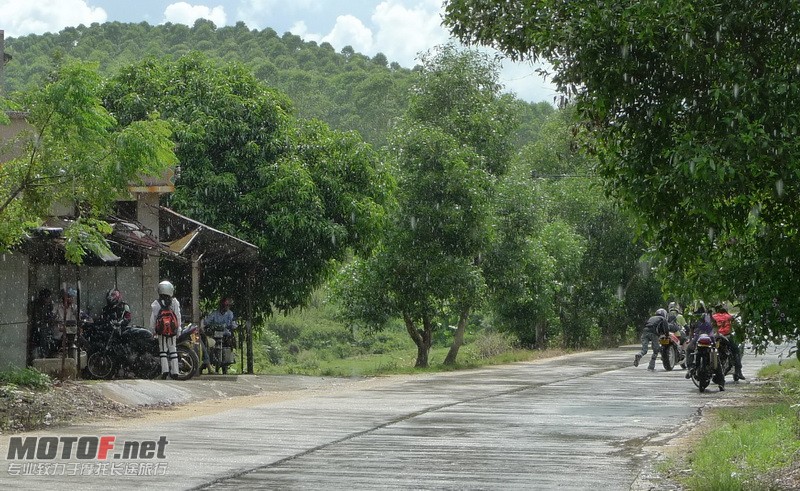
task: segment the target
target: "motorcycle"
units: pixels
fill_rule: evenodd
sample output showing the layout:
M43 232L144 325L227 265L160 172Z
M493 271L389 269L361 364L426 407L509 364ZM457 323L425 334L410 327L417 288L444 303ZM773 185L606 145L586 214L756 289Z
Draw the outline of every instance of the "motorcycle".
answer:
M201 335L200 330L197 325L190 323L182 329L176 340L176 344L178 348L183 347L192 353L187 356L191 358L191 363L193 372L192 376L200 374L201 364L203 357L203 344L201 341ZM189 370L188 362L185 367L179 362L179 371L184 369ZM179 354L179 360L180 362L180 352Z
M87 370L91 377L101 379L112 379L118 375L149 379L157 377L161 372L161 363L158 342L149 330L136 326L130 326L122 328L118 325L114 325L104 345L95 350L87 359ZM195 352L184 344L177 345L179 372L174 378L178 380L187 380L193 377L199 366L199 361Z
M710 336L706 334L702 334L698 339L696 348L693 354L694 358L693 367L691 374L692 381L698 388L701 393L713 382L719 385L722 391L724 387L724 377L733 369L732 360L727 348L723 346L718 336L715 340Z
M681 345L680 338L673 332L663 328L659 328L658 332L661 358L665 371L672 371L677 364L686 369L686 355L684 347Z
M205 335L205 343L207 347L211 366L209 369L214 368L215 373L219 373L221 369L223 374L227 374L229 370L229 366L235 363L235 338L234 333L221 324L211 324L204 327Z

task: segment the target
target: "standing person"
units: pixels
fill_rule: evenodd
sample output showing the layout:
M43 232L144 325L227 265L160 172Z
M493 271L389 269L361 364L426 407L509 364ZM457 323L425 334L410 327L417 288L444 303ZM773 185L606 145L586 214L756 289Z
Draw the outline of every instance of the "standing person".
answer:
M73 288L61 289L61 301L56 303L53 308L53 315L56 329L54 329L52 338L55 342L56 350L59 346L64 349L68 348L67 343L69 340L67 335L75 335L77 332L77 307L75 303L77 295L77 291Z
M735 369L734 376L734 381L745 380L745 378L741 371L742 369L740 350L738 345L731 336L733 316L727 312L725 305L723 304L716 307L715 312L712 316L717 328L717 332L728 346L731 354Z
M53 339L55 320L54 308L52 300L52 293L50 289L45 288L40 290L33 306L32 315L33 332L32 333L32 358L45 358L50 357L53 351L52 342Z
M666 332L670 329L667 323L667 312L662 308L656 311L655 315L649 318L646 323L641 338L642 348L640 353L635 354L634 366L638 366L640 359L648 352L648 346L652 347L653 352L648 366L648 370L655 370L655 363L660 349L658 341L658 333L661 328Z
M234 314L231 309L232 302L228 297L223 297L220 301L218 309L212 312L205 317L203 321L204 326L210 326L221 325L225 328L223 336L223 346L234 347L235 345L234 331L237 327ZM210 374L211 366L207 347L207 343L204 347L204 364ZM223 367L223 371L227 371L227 367ZM223 360L217 360L222 364ZM220 350L220 354L224 351Z
M106 304L103 308L101 315L101 318L106 322L119 324L120 327L126 327L130 324L132 316L129 305L123 301L121 292L118 289L114 288L109 290L106 297Z
M150 329L155 333L158 340L162 375L162 380L169 377L178 378L178 358L176 344L177 335L180 331L181 321L180 303L174 296L174 286L166 280L159 283L157 290L159 297L151 304Z

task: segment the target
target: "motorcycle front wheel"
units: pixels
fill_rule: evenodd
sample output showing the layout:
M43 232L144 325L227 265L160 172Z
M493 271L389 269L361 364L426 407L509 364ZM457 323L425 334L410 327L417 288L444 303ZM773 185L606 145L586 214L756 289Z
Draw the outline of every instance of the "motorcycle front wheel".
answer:
M91 376L98 379L104 379L109 380L113 378L116 368L113 358L108 353L102 352L95 352L88 357L87 364L87 369Z
M178 380L189 380L198 372L200 364L199 358L196 352L192 349L185 346L177 346L178 362L178 375L174 378Z

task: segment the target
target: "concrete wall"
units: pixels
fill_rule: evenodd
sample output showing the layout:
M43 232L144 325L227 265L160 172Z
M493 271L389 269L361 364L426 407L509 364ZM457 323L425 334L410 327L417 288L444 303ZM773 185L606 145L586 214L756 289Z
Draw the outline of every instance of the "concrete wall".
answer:
M137 325L146 326L149 321L149 303L146 312L141 307L144 298L148 297L142 289L141 272L142 268L134 267L119 267L111 265L100 267L93 267L66 265L39 265L33 267L33 289L36 293L43 288L48 288L55 293L65 286L80 289L80 309L92 315L99 314L105 304L107 291L115 287L123 293L123 300L130 305L133 319L132 323Z
M140 278L140 288L143 293L139 307L140 312L147 314L140 325L149 328L149 318L151 310L150 304L157 298L157 286L161 279L159 276L159 262L158 257L148 256L143 260L142 271ZM153 193L142 193L137 195L137 217L140 223L152 232L155 239L160 240L159 233L159 213L158 209L159 201L159 194Z
M20 254L0 254L0 309L2 316L0 320L0 370L6 369L10 365L16 367L26 367L28 328L28 258Z

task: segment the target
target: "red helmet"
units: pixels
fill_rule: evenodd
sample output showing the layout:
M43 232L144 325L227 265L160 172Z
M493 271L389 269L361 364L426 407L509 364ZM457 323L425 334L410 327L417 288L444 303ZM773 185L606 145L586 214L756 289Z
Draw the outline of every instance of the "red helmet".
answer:
M114 288L114 289L109 290L107 294L107 302L110 304L114 305L119 303L122 299L122 295L121 293L118 289Z

